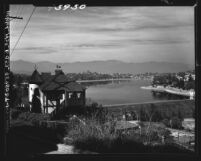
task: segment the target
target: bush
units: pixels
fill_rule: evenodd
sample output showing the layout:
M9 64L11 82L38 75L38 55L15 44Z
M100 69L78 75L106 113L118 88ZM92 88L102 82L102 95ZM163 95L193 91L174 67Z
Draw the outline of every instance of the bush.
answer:
M189 153L191 151L180 149L180 148L170 144L160 145L153 145L149 144L145 145L145 144L131 137L121 137L119 136L110 138L104 137L106 138L100 138L92 136L93 137L80 138L74 141L73 143L75 147L75 148L83 150L89 150L94 152L103 153L152 153L167 152L171 152L173 153L178 152L182 153L187 152Z
M18 117L22 112L21 110L13 109L10 110L11 114L11 119L17 119Z
M182 121L177 117L173 117L171 120L171 127L177 129L182 129Z
M69 124L70 124L69 128L67 130L67 137L72 138L73 142L74 145L80 147L80 145L83 149L82 145L91 147L96 148L99 146L99 142L103 142L100 145L104 144L108 144L105 142L106 139L107 141L111 140L116 137L114 126L115 126L115 122L110 122L106 124L102 124L95 119L88 119L84 122L86 123L79 122L75 120L71 120ZM110 144L109 142L108 143L109 144ZM99 149L100 147L98 148Z
M89 106L85 106L83 115L87 118L92 119L94 119L99 122L103 123L107 121L108 119L109 118L110 118L108 111L108 109L103 107L102 106L97 104L98 103L93 103L93 104Z
M18 116L18 120L29 122L33 124L34 125L35 125L42 121L50 120L49 115L35 113L25 112L23 113L22 113Z
M163 119L162 123L167 127L170 127L170 121L167 119Z
M112 136L113 126L111 125L103 125L99 124L96 120L88 120L84 122L87 124L84 124L80 122L70 122L72 123L70 131L68 132L68 136L74 139L77 139L91 137L95 137L99 138L108 137Z
M140 133L140 129L126 130L122 132L118 133L115 129L116 121L110 121L106 124L102 124L95 119L87 119L84 123L74 120L70 121L71 126L69 126L70 128L68 129L67 136L72 142L76 149L85 150L89 150L94 152L105 153L116 153L121 152L119 153L140 152L174 152L174 150L180 151L183 151L176 147L168 144L172 143L172 138L170 138L170 132L163 127L165 126L158 126L152 125L149 129L148 133L146 133L147 125L143 126ZM162 139L161 136L163 136L165 140L165 144L161 144ZM67 139L67 141L64 143L69 144ZM155 145L151 143L158 143Z
M190 81L185 84L185 89L187 90L194 89L195 91L195 81Z

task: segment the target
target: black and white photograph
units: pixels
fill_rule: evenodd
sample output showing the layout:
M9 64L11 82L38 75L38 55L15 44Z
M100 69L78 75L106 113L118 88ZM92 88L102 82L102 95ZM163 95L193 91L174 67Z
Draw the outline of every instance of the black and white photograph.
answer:
M10 105L8 147L8 155L17 156L53 155L74 154L123 154L127 153L134 154L159 154L163 153L170 154L195 154L195 119L196 115L195 104L196 87L195 60L195 35L194 6L88 6L84 4L68 4L53 6L39 6L20 4L11 4L9 13L10 55Z

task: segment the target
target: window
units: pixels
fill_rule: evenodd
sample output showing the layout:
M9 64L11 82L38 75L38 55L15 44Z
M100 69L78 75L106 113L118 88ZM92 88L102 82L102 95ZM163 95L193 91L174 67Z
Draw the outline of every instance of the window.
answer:
M73 97L72 96L72 93L69 93L69 98Z
M77 93L77 98L80 98L81 97L81 93Z

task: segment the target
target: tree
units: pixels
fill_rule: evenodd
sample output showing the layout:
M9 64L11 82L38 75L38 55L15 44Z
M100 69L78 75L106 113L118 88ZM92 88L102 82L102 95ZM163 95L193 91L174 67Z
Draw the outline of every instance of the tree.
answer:
M158 110L156 110L152 119L153 121L158 122L162 120L161 112Z
M162 122L166 127L170 127L170 121L167 119L163 119Z
M149 109L147 110L146 111L146 116L148 121L151 122L153 120L156 110L156 106L153 104L151 104Z
M139 120L138 115L136 111L131 111L131 115L133 120Z
M185 84L183 79L180 79L179 82L179 88L185 89L184 88L184 84Z
M140 121L146 121L146 117L145 114L146 116L145 111L141 106L139 113Z
M157 75L158 76L154 76L153 80L152 84L153 82L153 85L162 85L166 84L166 80L165 76Z
M188 81L190 82L194 81L194 80L191 74L190 73Z
M186 83L185 86L186 91L187 90L194 89L195 91L195 81L193 80L191 81Z
M37 87L34 91L34 93L32 101L32 107L31 112L36 113L41 113L41 104L39 96L40 97L39 89Z
M182 121L177 117L173 117L171 120L171 127L177 129L182 129Z
M21 75L17 75L16 79L16 83L19 87L23 81L23 79Z
M152 138L156 135L157 136L154 131L153 132L151 126L152 120L156 110L156 106L153 104L151 104L149 109L147 110L146 111L146 120L150 122L149 123L146 129L146 137L148 142L150 142Z
M184 73L186 72L179 72L177 75L183 78L184 78L186 74Z
M195 112L195 107L194 107L190 110L192 110L192 116L195 120L196 113Z
M184 118L183 114L179 108L178 109L178 118L181 120L185 119Z

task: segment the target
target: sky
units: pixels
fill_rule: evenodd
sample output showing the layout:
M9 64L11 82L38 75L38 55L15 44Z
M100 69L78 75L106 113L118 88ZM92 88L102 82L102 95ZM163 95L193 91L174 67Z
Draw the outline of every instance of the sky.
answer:
M118 60L126 62L145 62L149 61L170 62L194 64L195 55L194 46L194 7L87 7L82 10L69 10L71 9L57 11L46 7L37 7L28 24L19 42L9 60L23 60L32 62L49 61L58 63L71 62L96 61L101 60ZM24 27L34 7L30 5L12 5L10 16L22 16L24 20L12 20L10 24L10 46L12 50Z

